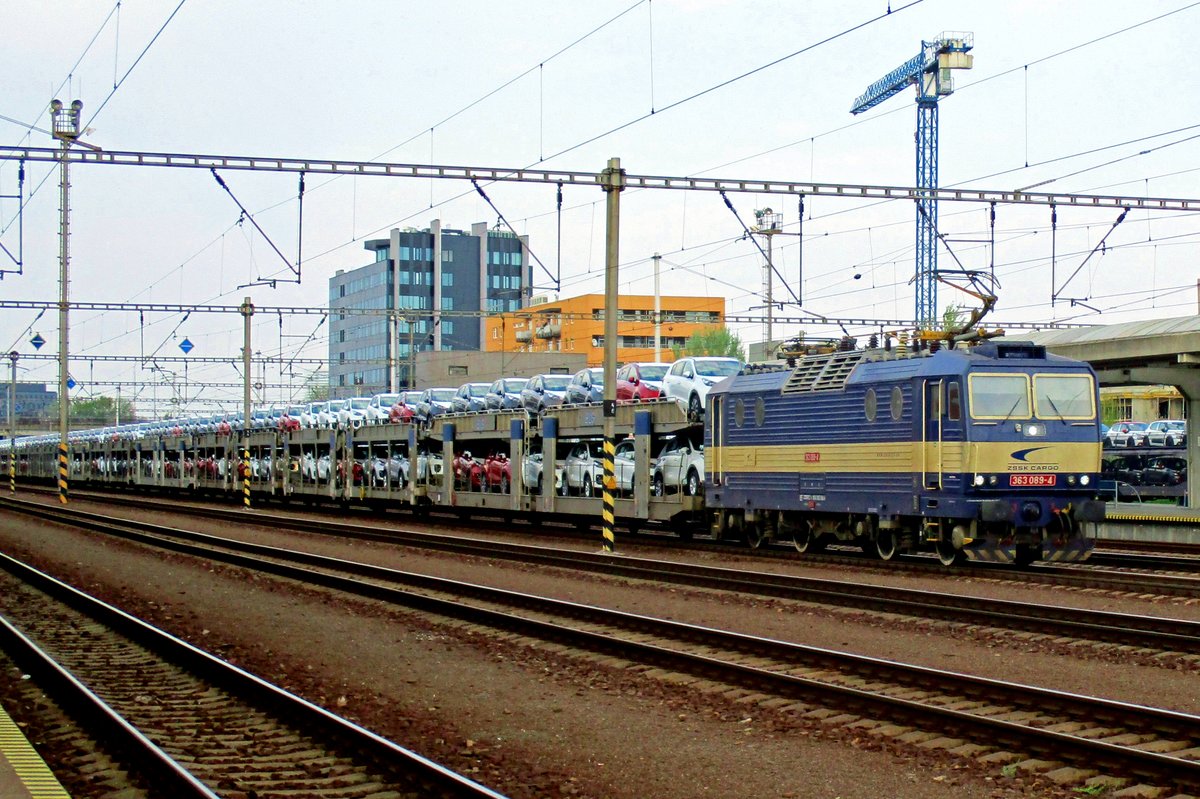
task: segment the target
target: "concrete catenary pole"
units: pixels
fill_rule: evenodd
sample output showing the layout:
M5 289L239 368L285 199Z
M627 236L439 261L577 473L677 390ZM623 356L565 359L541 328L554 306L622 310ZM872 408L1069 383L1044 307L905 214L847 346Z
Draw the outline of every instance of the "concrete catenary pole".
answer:
M603 187L607 195L607 223L606 238L603 388L604 446L603 465L602 524L603 548L606 553L612 553L615 548L615 487L614 468L615 450L616 380L618 291L619 235L619 198L625 182L625 172L620 168L620 158L609 158L608 166L602 173Z

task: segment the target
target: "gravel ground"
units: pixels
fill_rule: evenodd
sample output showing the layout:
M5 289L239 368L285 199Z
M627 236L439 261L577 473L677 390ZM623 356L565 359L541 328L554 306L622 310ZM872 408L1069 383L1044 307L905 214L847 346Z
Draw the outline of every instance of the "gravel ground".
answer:
M0 517L0 550L41 563L47 570L513 797L899 797L1081 796L1034 774L907 745L749 705L495 636L469 634L460 626L195 559L158 553L143 547L4 515ZM1199 713L1195 663L1135 656L1110 648L1035 640L1000 632L695 589L678 588L372 544L342 542L250 526L227 527L195 518L187 526L389 566L897 660ZM895 583L915 588L1200 619L1198 604L1070 591L995 580L903 576L834 568L814 569L736 557L748 568L790 571L813 576ZM712 554L671 552L672 558L712 562Z

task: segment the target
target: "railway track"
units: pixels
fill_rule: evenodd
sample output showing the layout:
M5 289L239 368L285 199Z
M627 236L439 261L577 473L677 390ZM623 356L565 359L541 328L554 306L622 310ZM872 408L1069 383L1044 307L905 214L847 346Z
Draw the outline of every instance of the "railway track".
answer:
M1068 566L1042 565L1021 569L1008 565L976 563L948 568L925 556L902 556L886 564L852 547L828 552L799 554L787 545L749 550L737 548L738 555L779 558L807 565L837 565L854 564L856 568L875 568L881 572L984 577L998 580L1184 598L1200 598L1200 559L1160 557L1151 558L1101 554L1099 562ZM310 506L303 512L319 514L318 520L255 511L255 516L267 525L285 523L292 529L314 532L332 532L350 537L367 530L380 531L379 523L396 524L396 516L380 516L361 509L348 514L347 509ZM161 502L140 497L108 493L76 492L74 497L158 512L177 513L185 506L189 515L246 523L246 512L198 502ZM658 536L644 532L623 540L624 546L645 542L653 546L728 553L732 548L729 543L694 539L683 543L672 533ZM461 529L467 525L485 530L491 522L481 519L448 518L443 515L422 517L422 525ZM540 533L577 540L599 540L591 532L581 532L575 524L530 527ZM382 529L410 536L411 532L390 527ZM33 489L33 493L56 495L51 489ZM1178 574L1160 573L1175 568ZM356 520L350 523L342 521L348 517ZM329 521L335 515L339 521Z
M366 526L259 513L254 522L267 526L347 539L382 542L481 558L499 559L649 581L736 592L748 596L767 596L834 606L1027 632L1049 637L1098 642L1154 652L1200 654L1200 623L1157 616L1086 610L1047 603L1028 603L896 587L630 557L613 558L592 553L407 530L380 531ZM75 511L60 518L69 523L91 522L95 529L113 531L113 525L160 536L176 537L198 542L215 540L207 536L143 522ZM245 513L230 514L222 509L188 508L187 513L246 524ZM19 506L32 513L58 514L58 506L38 504ZM235 546L254 553L254 545L222 540L222 546ZM1173 660L1160 658L1161 665L1171 667ZM172 508L155 507L159 512L179 512ZM1140 592L1149 590L1143 583Z
M818 723L852 725L866 734L895 737L922 745L997 757L996 762L1041 760L1054 769L1076 768L1079 781L1100 771L1178 789L1200 789L1200 717L881 660L438 578L395 571L359 563L191 534L205 545L136 532L146 543L350 594L391 603L453 621L470 632L502 630L534 647L569 648L571 656L597 658L607 667L676 675L672 682L734 693L738 698ZM134 526L125 520L110 520L113 525Z
M500 795L208 654L12 558L0 554L0 644L11 659L34 676L79 723L80 747L89 748L96 739L122 763L132 784L120 789L122 796L216 797L221 796L296 797L352 799L390 794L481 799Z

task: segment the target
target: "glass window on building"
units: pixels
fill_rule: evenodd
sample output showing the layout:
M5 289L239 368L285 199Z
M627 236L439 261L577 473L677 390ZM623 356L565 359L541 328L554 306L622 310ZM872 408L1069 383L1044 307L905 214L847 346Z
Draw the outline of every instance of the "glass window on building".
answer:
M454 310L454 301L453 297L441 297L441 310Z
M442 271L442 287L452 287L454 284L454 274L447 271Z

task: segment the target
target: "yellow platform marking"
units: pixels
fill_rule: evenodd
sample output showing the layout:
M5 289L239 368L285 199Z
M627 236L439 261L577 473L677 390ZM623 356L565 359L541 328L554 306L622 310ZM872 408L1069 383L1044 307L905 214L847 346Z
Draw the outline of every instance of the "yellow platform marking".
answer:
M0 706L0 758L8 763L28 792L31 799L70 799L70 795L62 786L10 716Z

